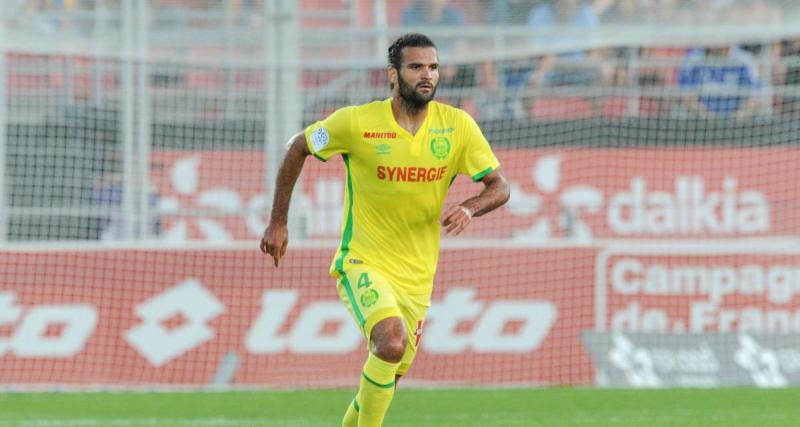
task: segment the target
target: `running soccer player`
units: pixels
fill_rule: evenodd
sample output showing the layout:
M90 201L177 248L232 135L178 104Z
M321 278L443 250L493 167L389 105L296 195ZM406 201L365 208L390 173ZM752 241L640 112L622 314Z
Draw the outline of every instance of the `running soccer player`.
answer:
M346 168L346 185L341 243L330 266L330 274L336 278L338 294L367 339L369 352L362 371L358 393L346 411L343 421L345 427L380 426L392 399L398 379L406 373L416 354L426 312L430 302L438 256L440 226L448 233L460 234L474 217L483 215L504 204L510 196L508 183L488 143L475 121L464 111L433 101L439 78L439 66L435 44L423 34L407 34L396 40L388 49L389 64L387 72L393 97L386 100L342 108L293 137L279 169L270 220L260 244L261 251L272 256L276 267L285 253L288 241L287 222L290 197L306 157L311 154L324 162L340 153ZM459 173L485 185L479 194L443 211L443 204L450 185Z

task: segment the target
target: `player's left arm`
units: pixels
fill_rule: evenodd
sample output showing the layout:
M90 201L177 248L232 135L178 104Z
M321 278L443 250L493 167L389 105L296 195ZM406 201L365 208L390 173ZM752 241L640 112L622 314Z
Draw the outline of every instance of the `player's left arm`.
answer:
M440 223L445 229L445 233L458 235L468 226L471 221L472 217L478 217L490 212L506 203L509 199L510 195L510 188L506 177L501 167L498 166L496 169L484 177L480 180L484 185L484 189L477 195L447 209L442 215L440 219Z

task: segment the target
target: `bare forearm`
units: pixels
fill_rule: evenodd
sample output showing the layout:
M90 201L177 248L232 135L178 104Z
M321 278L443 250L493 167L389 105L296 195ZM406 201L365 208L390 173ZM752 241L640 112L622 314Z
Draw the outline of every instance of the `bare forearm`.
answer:
M303 134L299 134L294 137L282 162L277 175L270 219L270 224L286 224L288 220L288 214L292 193L303 167L305 159L309 153L305 145L305 138Z
M500 188L494 188L486 187L480 194L461 203L461 206L465 207L471 211L473 217L478 217L490 212L495 209L503 205L508 199L508 192Z
M483 190L480 194L465 201L458 205L454 205L445 210L440 218L440 223L444 229L445 233L457 235L463 231L468 225L474 216L480 216L492 211L506 202L510 196L510 189L502 169L498 167L495 171L484 177L481 181L485 186Z
M470 210L473 217L481 216L492 211L506 203L510 196L510 189L503 172L499 170L494 172L491 176L485 178L485 187L480 194L461 203L460 205Z

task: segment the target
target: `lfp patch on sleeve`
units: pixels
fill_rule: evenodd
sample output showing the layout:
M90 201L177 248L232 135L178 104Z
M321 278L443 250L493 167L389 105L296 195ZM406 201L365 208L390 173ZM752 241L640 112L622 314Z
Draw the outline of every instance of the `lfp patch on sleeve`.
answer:
M321 127L314 131L311 135L311 141L314 148L315 152L319 151L325 147L330 142L330 138L328 133L325 128Z

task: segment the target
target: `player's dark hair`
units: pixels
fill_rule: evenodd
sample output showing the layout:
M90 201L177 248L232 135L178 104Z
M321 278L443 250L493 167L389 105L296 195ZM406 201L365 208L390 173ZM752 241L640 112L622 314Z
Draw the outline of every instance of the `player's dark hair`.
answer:
M401 67L402 57L402 49L406 47L436 47L432 40L425 35L418 33L409 33L398 38L388 49L388 61L389 65L399 71Z

